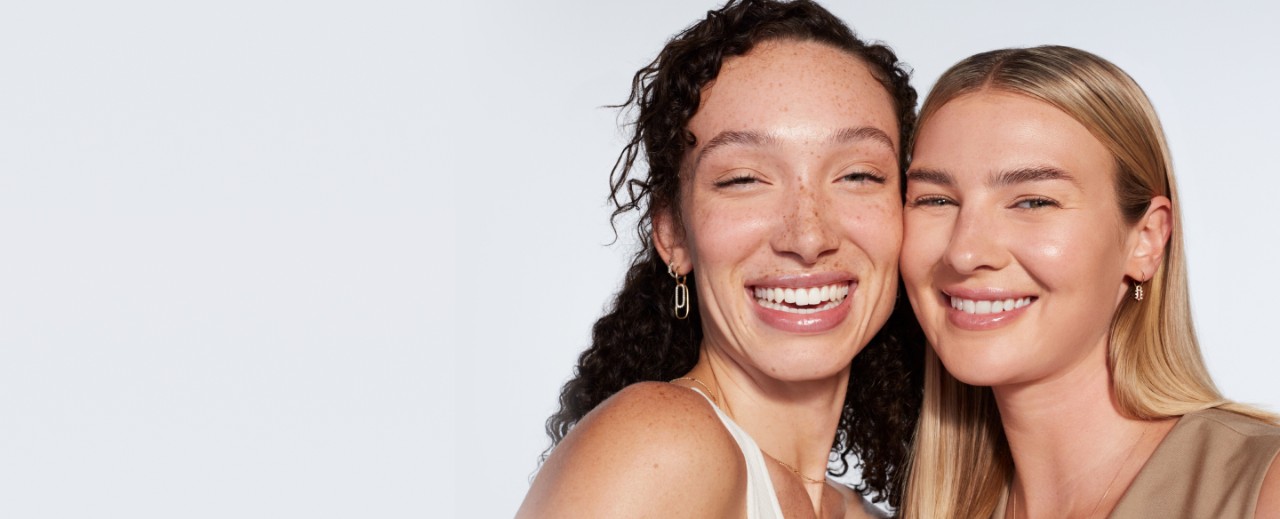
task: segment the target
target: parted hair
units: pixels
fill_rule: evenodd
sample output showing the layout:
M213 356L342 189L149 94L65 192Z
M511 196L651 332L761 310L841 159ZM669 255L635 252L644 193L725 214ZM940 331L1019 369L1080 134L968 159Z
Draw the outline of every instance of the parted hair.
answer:
M667 381L687 373L698 361L703 333L697 310L683 320L673 319L673 282L651 239L654 214L667 214L680 227L679 201L682 163L697 141L686 126L699 107L702 91L717 75L725 59L745 55L762 42L783 40L823 43L863 60L892 98L903 144L914 130L916 93L909 83L909 72L887 45L863 42L837 17L812 1L732 0L672 38L653 61L634 75L629 98L618 107L633 115L630 140L620 154L610 176L610 199L615 208L611 222L626 214L638 213L635 231L641 246L606 314L593 325L590 347L580 355L572 378L561 388L560 409L547 420L547 431L555 446L586 413L626 386L643 381ZM853 360L848 390L833 447L831 473L842 476L849 468L848 458L853 456L863 472L859 491L870 491L896 507L901 493L903 469L921 400L923 339L901 287L897 304L887 324ZM687 282L692 304L698 304L693 272ZM905 144L900 152L899 166L905 168Z
M1161 264L1149 280L1150 287L1144 301L1124 298L1110 324L1108 362L1114 394L1121 413L1137 419L1159 419L1215 407L1274 423L1274 415L1223 399L1204 365L1192 322L1178 198L1169 150L1155 109L1140 86L1115 64L1089 52L1061 45L983 52L960 61L941 76L920 110L920 127L948 102L973 92L992 91L1021 95L1052 105L1082 124L1114 157L1115 192L1123 220L1133 226L1144 216L1154 196L1166 196L1172 201L1172 229ZM903 507L905 518L989 518L1012 478L1013 464L991 388L966 385L948 374L930 347L926 355L925 394Z

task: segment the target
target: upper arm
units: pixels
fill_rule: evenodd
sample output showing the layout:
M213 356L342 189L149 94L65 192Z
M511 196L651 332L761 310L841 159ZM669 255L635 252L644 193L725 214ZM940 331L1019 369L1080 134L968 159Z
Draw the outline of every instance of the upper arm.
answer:
M641 383L626 388L589 413L552 452L538 474L516 517L712 517L741 516L745 511L745 463L737 446L704 399L687 389L664 383Z
M1280 458L1272 460L1270 467L1263 481L1255 512L1255 519L1280 519Z

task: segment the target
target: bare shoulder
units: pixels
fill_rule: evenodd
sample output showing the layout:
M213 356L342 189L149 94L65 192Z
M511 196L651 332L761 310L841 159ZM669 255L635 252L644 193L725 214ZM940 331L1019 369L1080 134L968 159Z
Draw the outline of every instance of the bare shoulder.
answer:
M1263 481L1255 512L1255 519L1280 519L1280 458L1274 458Z
M866 498L849 487L838 483L833 485L843 500L845 513L844 517L854 519L880 519L890 517L885 512L869 502Z
M697 517L741 516L745 511L745 463L736 443L720 421L711 405L700 395L686 388L657 381L630 385L604 402L584 417L547 458L520 509L517 517L608 517L612 516Z

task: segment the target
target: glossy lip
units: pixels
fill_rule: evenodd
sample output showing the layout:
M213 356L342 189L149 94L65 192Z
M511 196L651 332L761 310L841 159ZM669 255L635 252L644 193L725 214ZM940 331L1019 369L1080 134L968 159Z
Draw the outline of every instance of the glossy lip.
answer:
M824 272L820 273L768 277L749 280L744 290L756 314L765 324L785 332L801 334L815 334L831 330L840 325L850 313L851 301L858 287L858 280L852 274L845 272ZM809 314L795 314L763 307L756 303L754 292L755 287L780 288L805 288L818 287L834 284L848 284L850 293L836 306L826 310Z
M756 287L779 288L805 288L820 287L826 285L851 282L856 285L858 280L851 273L834 271L828 272L762 277L751 279L746 282L747 288L752 289Z
M1000 328L1014 321L1021 316L1038 301L1038 296L1027 293L1019 293L997 288L986 288L974 289L959 287L954 287L938 291L938 302L944 308L949 322L954 326L961 329L973 331L982 331ZM970 314L952 307L950 300L952 296L964 299L993 301L997 300L1031 298L1031 303L1023 307L1012 310L988 314Z

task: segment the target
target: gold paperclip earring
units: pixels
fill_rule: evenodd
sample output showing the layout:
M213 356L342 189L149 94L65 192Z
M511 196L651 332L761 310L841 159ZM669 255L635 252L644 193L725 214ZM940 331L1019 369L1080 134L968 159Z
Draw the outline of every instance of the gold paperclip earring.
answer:
M668 273L676 282L674 297L674 314L676 318L682 320L687 318L689 313L689 297L688 288L685 282L686 276L677 273L674 260L668 267Z

